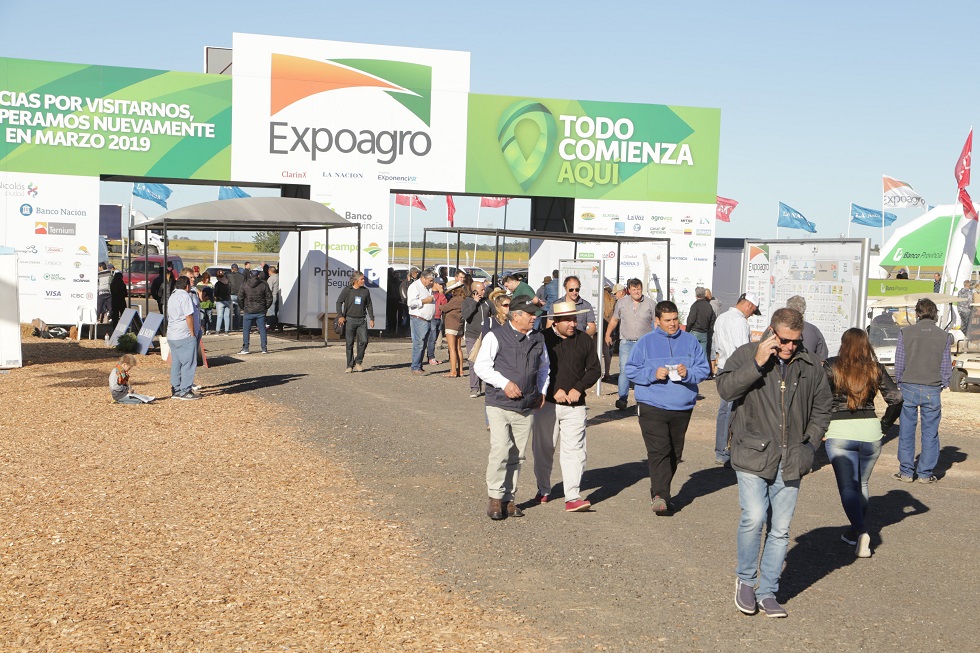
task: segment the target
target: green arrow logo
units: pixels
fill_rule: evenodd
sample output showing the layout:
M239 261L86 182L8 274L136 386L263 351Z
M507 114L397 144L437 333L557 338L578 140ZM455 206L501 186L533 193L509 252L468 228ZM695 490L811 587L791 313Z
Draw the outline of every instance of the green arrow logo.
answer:
M508 107L502 114L498 126L498 138L504 158L516 180L525 192L532 185L545 166L554 147L557 134L556 122L550 110L540 102L520 101Z

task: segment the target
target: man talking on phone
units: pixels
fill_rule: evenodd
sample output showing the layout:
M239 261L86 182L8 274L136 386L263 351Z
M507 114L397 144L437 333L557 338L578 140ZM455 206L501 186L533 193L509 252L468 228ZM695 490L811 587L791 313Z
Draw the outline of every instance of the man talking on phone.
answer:
M787 617L787 612L776 600L781 571L788 547L790 523L795 510L802 477L811 471L815 455L830 421L832 394L818 360L802 348L803 315L795 310L783 307L773 313L769 327L758 343L748 343L736 349L717 378L717 388L722 400L733 402L730 445L731 463L737 474L741 515L737 536L736 607L745 614L755 614L760 607L768 617ZM762 530L768 523L768 532L762 544ZM761 564L759 560L760 544L762 548Z

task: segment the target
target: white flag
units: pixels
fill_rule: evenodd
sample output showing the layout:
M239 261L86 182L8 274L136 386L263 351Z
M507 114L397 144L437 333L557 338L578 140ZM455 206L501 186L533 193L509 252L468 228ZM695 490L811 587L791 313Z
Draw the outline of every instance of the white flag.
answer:
M916 207L925 208L926 204L924 198L915 192L908 183L887 176L883 176L883 204L884 208L897 208Z

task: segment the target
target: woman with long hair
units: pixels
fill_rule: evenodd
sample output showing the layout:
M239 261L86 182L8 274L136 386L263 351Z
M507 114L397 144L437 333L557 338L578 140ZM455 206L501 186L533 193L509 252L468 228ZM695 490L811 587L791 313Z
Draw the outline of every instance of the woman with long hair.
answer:
M827 360L824 368L833 393L832 415L830 425L825 436L827 453L834 470L843 508L851 526L841 537L844 542L854 546L857 557L866 558L871 556L870 539L865 523L869 499L868 483L875 464L880 454L882 437L898 418L903 402L901 392L877 358L865 331L859 328L850 328L843 334L838 355ZM875 412L875 398L879 392L888 405L880 421Z
M463 334L463 328L461 316L462 305L467 295L466 288L459 282L455 281L447 287L449 300L442 307L443 320L446 330L446 336L449 353L449 359L450 371L443 376L454 378L463 377L463 354L462 350Z
M511 298L506 293L503 289L496 289L491 292L490 299L496 310L494 317L500 326L506 323L507 314L509 313L510 302Z

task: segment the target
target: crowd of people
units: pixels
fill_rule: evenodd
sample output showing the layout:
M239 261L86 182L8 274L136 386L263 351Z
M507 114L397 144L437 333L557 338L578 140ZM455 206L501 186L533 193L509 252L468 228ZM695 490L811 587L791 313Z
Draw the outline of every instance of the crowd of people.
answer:
M761 314L759 297L747 291L723 314L708 288L695 288L695 301L682 328L678 307L672 302L651 300L637 278L605 289L607 300L603 356L618 344L619 368L616 409L629 410L629 390L633 389L639 429L647 454L652 512L660 516L673 513L672 486L702 382L715 380L719 397L714 448L715 464L732 470L736 477L741 514L736 534L735 606L745 614L788 615L776 598L802 478L812 470L817 451L824 441L848 524L840 537L862 559L872 555L867 522L870 478L880 453L883 435L900 419L897 481L932 484L939 453L940 392L950 384L951 336L937 324L938 308L929 298L916 303L916 324L903 328L898 340L894 380L878 361L865 329L847 329L833 358L819 329L805 319L806 299L797 295L771 314L767 330L753 343L748 319ZM581 281L573 274L559 281L557 271L535 292L519 277L503 277L502 287L491 290L461 273L449 282L427 269L411 276L405 294L412 339L411 374L424 375L424 365L439 365L434 344L443 326L449 355L448 378L463 378L467 359L470 398L484 397L489 442L486 515L494 521L525 515L515 498L528 441L534 454L535 504L552 502L552 471L558 456L567 513L592 509L580 486L587 462L586 395L604 375L597 346L595 308L581 296ZM209 280L184 267L167 302L173 398L199 400L193 376L208 301L223 302L221 292L208 293ZM356 272L337 300L337 321L346 338L346 372L361 372L375 314L363 274ZM262 349L266 353L264 316L274 300L269 283L254 270L238 286L227 283L244 315L242 355L249 353L250 324L258 323ZM109 377L114 398L125 397L126 360ZM921 418L920 454L916 463L916 429ZM880 395L888 408L878 416L875 400Z
M905 328L899 341L894 380L879 362L865 330L854 328L844 332L838 354L832 358L820 328L805 320L806 298L795 295L771 315L767 331L753 343L748 318L761 314L757 295L747 291L723 314L710 289L698 287L683 329L675 303L650 299L637 278L624 285L606 288L606 328L603 337L606 379L615 345L620 360L616 409L629 410L629 390L633 388L640 434L646 447L652 511L662 516L674 511L671 486L684 449L686 432L703 382L715 379L720 399L716 420L715 463L733 470L737 480L741 516L736 535L736 605L743 613L785 618L787 613L776 597L802 478L812 470L816 453L823 442L836 478L841 505L849 524L840 537L862 559L872 555L867 523L869 480L880 453L883 436L900 417L898 481L932 484L939 451L940 392L950 384L950 338L937 324L936 304L925 298L916 305L916 324ZM561 468L566 512L591 510L579 487L587 463L585 395L603 375L595 339L595 308L581 297L581 282L573 275L559 281L557 270L535 293L521 278L508 277L488 296L485 284L460 277L449 282L423 270L407 282L405 295L412 336L411 374L423 375L425 364L440 364L426 351L436 337L439 319L449 325L451 377L461 376L464 352L458 348L460 330L469 353L470 397L484 396L490 444L486 474L489 519L499 520L524 516L516 500L522 463L529 440L534 454L535 503L552 502L552 472L556 455ZM920 454L915 464L916 424L922 418ZM880 417L875 410L875 398L880 395L888 407Z

